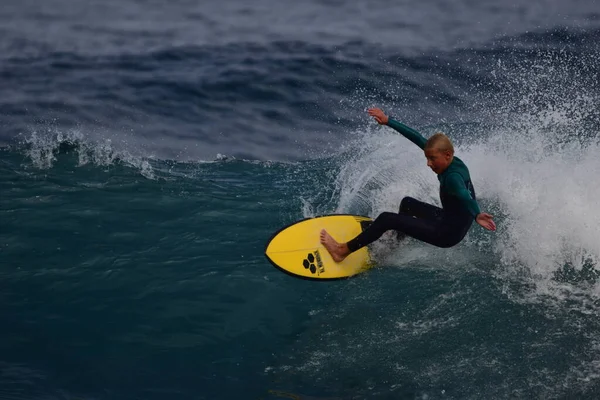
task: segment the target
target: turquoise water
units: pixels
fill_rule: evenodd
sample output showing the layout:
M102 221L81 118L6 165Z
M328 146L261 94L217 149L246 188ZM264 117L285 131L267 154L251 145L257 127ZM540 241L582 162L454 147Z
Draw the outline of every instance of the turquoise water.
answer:
M592 375L597 358L595 279L535 277L521 266L510 266L491 248L485 232L472 232L463 244L445 251L414 242L388 248L386 237L375 250L380 264L373 270L351 280L323 283L294 279L273 268L262 254L268 237L284 223L334 209L350 191L335 182L348 162L362 172L348 153L335 159L290 164L228 160L196 164L151 161L142 169L117 161L107 165L78 165L78 149L67 147L56 153L52 168L41 170L19 152L1 151L3 240L1 292L3 375L0 384L4 398L307 398L417 398L560 397L577 393L587 396L597 391ZM354 194L348 210L369 212ZM321 209L309 210L311 198ZM500 225L508 219L499 215Z
M21 378L30 381L24 393L49 385L52 392L67 388L67 392L102 393L107 385L116 389L109 397L132 398L126 388L141 385L140 398L164 390L178 392L177 387L163 388L164 383L174 379L185 384L182 395L204 388L217 395L223 382L209 383L213 374L234 377L238 372L255 373L263 370L250 349L254 340L269 332L270 337L261 341L267 343L288 330L289 312L283 305L274 306L271 299L287 297L278 285L283 279L268 268L261 254L265 237L282 220L271 211L285 212L281 207L284 190L277 190L271 177L282 167L237 162L208 165L160 165L168 178L147 179L131 168L119 165L73 168L71 155L61 156L55 167L43 173L19 166L23 157L2 151L3 260L2 277L2 337L4 360L8 366L26 364L31 371ZM70 373L53 375L57 364ZM21 386L8 377L5 388Z

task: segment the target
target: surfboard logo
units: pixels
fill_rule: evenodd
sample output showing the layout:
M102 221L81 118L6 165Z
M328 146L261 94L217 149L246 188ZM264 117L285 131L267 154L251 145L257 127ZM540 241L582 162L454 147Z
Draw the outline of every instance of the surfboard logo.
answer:
M309 269L312 275L316 273L319 275L325 271L321 257L318 250L313 253L308 253L307 257L303 261L303 265L305 269Z

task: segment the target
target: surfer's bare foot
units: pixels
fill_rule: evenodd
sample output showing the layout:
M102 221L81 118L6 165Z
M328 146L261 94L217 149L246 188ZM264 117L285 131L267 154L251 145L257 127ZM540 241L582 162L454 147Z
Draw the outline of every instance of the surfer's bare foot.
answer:
M337 242L336 240L323 229L320 233L320 241L323 245L328 251L335 262L340 262L344 260L350 253L349 249L345 243L342 244Z

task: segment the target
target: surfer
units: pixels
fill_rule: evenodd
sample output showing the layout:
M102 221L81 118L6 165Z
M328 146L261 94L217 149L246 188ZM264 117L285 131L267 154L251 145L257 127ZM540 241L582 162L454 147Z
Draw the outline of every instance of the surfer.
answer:
M454 149L451 140L442 133L436 133L427 140L418 132L389 117L380 108L372 108L367 111L379 124L389 126L423 149L429 167L437 174L440 182L440 196L442 208L408 197L402 198L399 213L383 212L374 220L372 224L356 237L345 243L339 243L325 230L320 231L320 241L328 251L336 262L340 262L351 253L377 240L388 230L396 230L399 237L409 236L438 247L447 248L458 244L466 235L474 220L485 229L495 232L496 228L492 215L482 212L478 205L468 169L464 162L454 155Z

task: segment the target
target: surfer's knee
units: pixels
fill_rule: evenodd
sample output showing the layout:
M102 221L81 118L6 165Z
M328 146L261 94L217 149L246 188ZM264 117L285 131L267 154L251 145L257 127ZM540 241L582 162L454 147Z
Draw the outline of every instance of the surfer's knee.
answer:
M406 210L410 208L411 204L413 204L418 201L417 200L409 196L405 196L401 201L399 208L399 212L405 211Z
M401 201L401 205L404 204L406 205L407 204L413 203L419 201L414 198L409 196L405 196Z
M381 213L380 213L376 219L375 221L382 221L389 220L393 214L394 216L395 214L395 213L385 211Z

